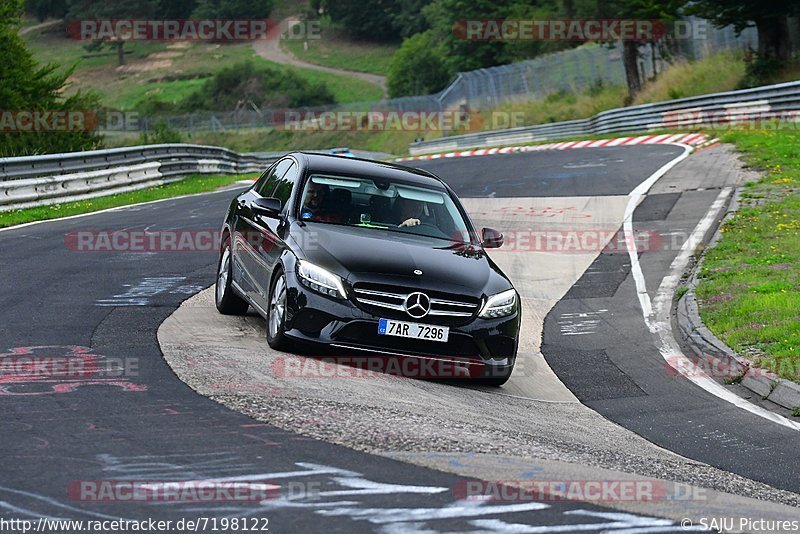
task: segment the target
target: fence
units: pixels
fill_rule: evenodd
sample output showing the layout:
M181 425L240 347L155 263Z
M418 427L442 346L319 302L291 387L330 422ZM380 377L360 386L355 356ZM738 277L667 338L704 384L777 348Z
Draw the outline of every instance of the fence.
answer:
M456 109L462 106L478 110L488 109L509 101L539 99L558 91L579 91L599 82L606 84L626 84L620 46L588 44L583 46L511 64L459 73L448 87L436 94L383 100L379 102L350 103L296 110L315 112L352 109L398 111L438 111ZM241 110L236 112L202 113L141 119L138 128L147 132L155 122L162 120L172 129L186 132L268 128L282 123L284 115L282 110ZM757 31L753 28L746 29L738 36L731 26L720 29L701 19L690 17L685 20L691 27L705 27L705 35L690 39L672 40L670 49L673 56L697 59L725 50L757 48ZM639 67L643 77L648 79L669 67L668 59L662 56L662 48L643 45Z
M260 171L276 160L281 154L240 154L225 148L183 144L145 146L74 153L26 157L0 158L0 212L80 200L146 188L178 180L190 174L236 174Z
M526 143L563 138L626 132L642 132L667 129L683 129L695 127L726 127L732 123L758 119L789 118L797 128L797 120L800 115L800 81L736 91L725 92L605 111L589 119L570 121L464 135L414 143L410 147L410 153L414 155L460 149L503 145L513 143Z

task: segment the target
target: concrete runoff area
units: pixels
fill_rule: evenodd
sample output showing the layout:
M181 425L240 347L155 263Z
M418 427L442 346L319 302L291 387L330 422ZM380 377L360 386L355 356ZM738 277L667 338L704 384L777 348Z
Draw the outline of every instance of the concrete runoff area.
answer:
M238 319L218 316L203 291L214 282L218 254L212 239L235 192L230 190L166 200L0 230L3 274L9 280L0 305L0 358L6 372L0 378L3 479L0 485L0 518L134 519L267 518L273 531L432 532L504 531L529 532L600 531L681 532L679 511L714 512L725 509L741 517L794 517L799 495L786 490L796 479L796 462L784 468L791 439L766 420L750 420L741 428L726 429L726 436L698 430L706 418L723 417L739 410L717 398L704 395L694 412L672 408L673 422L662 424L676 395L696 399L692 384L663 383L650 374L664 371L652 348L606 361L597 356L570 366L571 347L563 351L545 366L533 325L523 338L524 357L509 386L494 390L381 376L359 379L309 379L280 375L279 386L265 387L276 374L268 362L284 356L266 351L263 322L253 315ZM529 217L516 227L586 228L583 203L543 205L538 198L556 198L626 197L639 182L682 153L681 147L645 146L481 157L465 165L439 161L427 162L466 199L480 224L505 225L489 204L502 197ZM518 280L532 323L552 323L551 333L597 346L608 339L597 335L610 319L622 321L615 341L636 346L643 344L641 313L623 261L589 241L566 253L533 244L528 242L496 251L495 257L516 278L529 260L502 259L517 250L548 255L541 264L579 281L560 296L569 283L548 282L559 274L533 268L540 285ZM476 473L512 487L521 481L607 483L630 484L625 474L662 491L650 517L622 511L646 509L644 499L582 499L465 500L457 489L480 481L459 473ZM265 500L210 502L112 499L106 502L68 492L78 482L97 484L113 481L182 481L189 488L212 481L228 484L273 481L282 493ZM694 154L656 185L677 185L668 195L642 204L636 214L642 221L667 214L662 231L682 217L688 229L703 215L716 191L684 196L680 173L708 172L713 182L717 148ZM606 371L633 363L635 392L588 409L583 379L564 390L588 363ZM165 238L191 237L188 248L80 249L70 237L82 232ZM601 316L553 316L563 302L594 304L588 297L617 293L619 297ZM649 289L653 289L672 249L641 259ZM32 374L29 357L76 365L77 372L64 377L48 365ZM175 343L159 344L157 331L176 327ZM624 414L640 414L644 423L650 414L660 422L638 428ZM724 470L716 468L719 453L736 462ZM647 444L678 435L682 441L661 447ZM177 378L165 360L165 353L185 380L202 395ZM187 309L209 323L187 324ZM609 208L609 222L619 220L619 204ZM727 186L732 178L725 173L714 187ZM775 483L759 482L760 473L770 474ZM680 456L666 449L676 446L687 452ZM184 363L172 361L179 351Z
M278 353L269 348L264 337L264 321L258 316L228 317L217 314L211 288L190 299L160 327L158 335L164 356L177 375L195 390L245 414L298 433L436 469L488 480L521 480L534 469L541 478L557 480L652 478L705 494L702 499L603 503L628 512L652 514L677 520L687 516L722 516L734 509L739 516L797 518L798 495L677 455L606 419L579 402L544 360L540 347L545 317L590 271L592 265L615 244L628 201L627 194L568 196L560 184L555 196L468 198L462 199L477 226L495 227L513 238L508 248L490 252L492 257L514 282L523 300L523 324L518 366L507 385L499 389L437 383L382 375L350 379L346 368L330 377L284 376L275 372L287 358L302 359L313 370L316 358ZM672 176L692 175L692 165L707 164L707 157L735 160L727 152L709 151L691 157L657 183L672 193L685 192L679 179L670 186ZM668 213L679 199L658 196L637 217L640 222L649 218L645 213ZM561 326L561 332L579 334L601 322L587 314ZM599 243L571 250L564 241L570 232L602 237ZM624 275L610 287L616 293L628 274ZM691 217L701 218L704 212L696 205ZM546 237L563 236L547 244ZM574 336L590 343L591 336ZM535 242L537 233L546 241ZM615 253L628 257L624 249ZM602 184L603 191L614 187Z

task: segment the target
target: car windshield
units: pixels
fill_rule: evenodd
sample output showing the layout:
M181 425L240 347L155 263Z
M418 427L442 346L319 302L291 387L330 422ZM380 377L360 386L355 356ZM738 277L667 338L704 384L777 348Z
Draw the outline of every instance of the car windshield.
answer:
M303 195L303 203L300 210L300 220L342 225L372 230L381 230L428 237L462 243L469 242L468 226L451 197L446 191L398 182L383 181L378 183L371 179L314 174L307 181Z

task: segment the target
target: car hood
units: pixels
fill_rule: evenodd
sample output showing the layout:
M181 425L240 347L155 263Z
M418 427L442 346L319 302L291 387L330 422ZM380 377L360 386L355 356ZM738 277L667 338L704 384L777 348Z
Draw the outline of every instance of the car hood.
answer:
M401 284L416 288L426 288L478 295L507 289L512 286L505 276L480 247L453 244L447 241L372 229L366 229L317 223L310 223L302 225L294 225L292 229L297 255L333 272L353 283L360 281ZM415 274L415 270L423 271L421 275Z

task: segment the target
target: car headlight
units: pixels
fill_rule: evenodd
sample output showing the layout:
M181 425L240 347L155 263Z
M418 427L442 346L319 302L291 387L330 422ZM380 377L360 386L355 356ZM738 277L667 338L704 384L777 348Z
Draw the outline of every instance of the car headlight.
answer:
M304 260L299 260L297 266L297 273L301 282L308 287L323 294L336 298L347 299L342 278L316 265Z
M491 319L505 317L513 314L516 311L517 297L515 289L511 289L489 297L478 315L482 318Z

